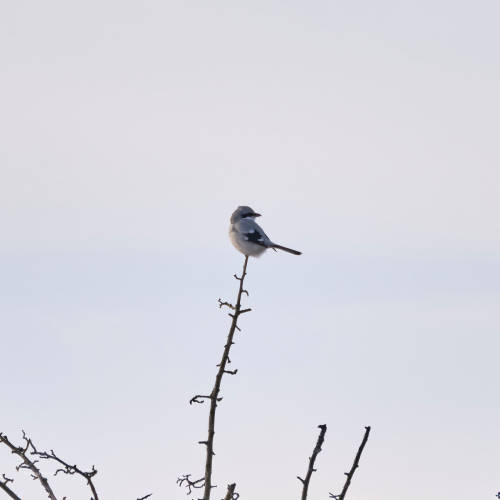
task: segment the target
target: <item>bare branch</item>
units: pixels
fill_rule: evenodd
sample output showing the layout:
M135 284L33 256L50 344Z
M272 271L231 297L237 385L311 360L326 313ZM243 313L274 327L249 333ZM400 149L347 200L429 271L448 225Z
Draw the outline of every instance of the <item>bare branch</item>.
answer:
M229 484L228 487L226 495L223 500L236 500L239 498L239 494L237 493L235 493L235 489L236 485L235 483L231 483L233 484Z
M231 363L230 357L229 357L231 346L234 345L233 339L236 331L241 331L237 324L239 316L245 313L250 312L250 308L242 309L241 304L242 295L248 293L243 286L247 268L248 260L248 256L245 256L242 273L240 277L235 274L234 278L239 281L239 285L236 303L234 305L228 302L218 299L219 307L226 306L234 312L228 314L232 319L220 363L217 366L217 371L214 384L210 395L196 395L190 400L190 404L196 403L201 404L206 400L210 400L210 407L208 421L208 434L207 439L198 443L206 446L206 451L205 470L204 477L195 481L190 480L190 475L185 475L177 479L178 486L185 486L188 490L189 495L194 488L204 488L203 500L210 500L211 490L215 487L212 483L212 474L214 451L215 419L218 403L223 399L219 395L224 374L233 375L237 374L237 369L233 370L227 369L227 365ZM233 489L230 497L225 497L234 500L239 496Z
M233 310L235 310L235 306L229 302L223 301L219 298L218 300L219 306L219 308L223 308L221 307L225 306Z
M65 474L72 475L77 474L84 478L87 482L87 484L91 490L93 496L90 500L99 500L97 492L93 483L92 478L98 473L93 464L91 471L86 472L79 469L77 465L71 465L66 462L60 458L55 454L53 450L50 450L50 453L43 451L38 451L32 444L33 448L32 454L37 456L43 459L55 461L64 467L60 468L55 471L54 475L56 475L60 472Z
M205 478L201 478L197 480L193 481L190 479L191 475L192 474L187 474L177 479L177 483L180 487L185 486L188 490L187 495L191 494L193 489L203 488L205 484Z
M208 395L195 395L189 402L190 405L194 404L192 403L202 404L204 403L203 399L211 399L212 396Z
M13 479L8 478L5 474L2 474L3 478L3 481L0 481L0 488L8 494L12 499L17 500L22 500L8 485L9 482L13 482Z
M249 309L241 310L241 300L244 288L243 286L248 262L248 256L245 257L242 274L239 278L235 273L234 277L240 282L238 291L236 304L234 307L234 314L230 314L232 320L222 357L216 377L214 386L211 395L209 416L208 425L208 432L204 481L204 491L203 500L210 500L211 489L213 488L212 481L212 468L214 452L215 419L217 404L217 398L219 394L222 380L229 358L230 349L233 344L233 339L237 326L237 322L240 315L244 312L249 312Z
M317 456L321 451L321 447L324 441L325 433L326 435L327 426L325 424L317 426L320 428L320 433L319 435L311 457L309 458L309 462L308 469L304 480L298 476L297 477L303 485L302 491L301 500L307 500L308 489L312 473L316 471L314 468L314 464Z
M142 497L137 499L138 500L145 500L153 495L151 494L153 493L149 494L148 494Z
M27 455L29 448L35 449L30 439L26 437L24 430L23 432L23 438L26 443L24 447L17 447L10 442L6 435L0 434L0 443L3 443L10 448L12 453L18 455L22 461L16 468L17 470L22 469L26 469L30 470L34 479L38 479L51 500L57 500L57 499L47 479L42 474L40 470L36 466L37 460L31 460Z
M358 450L356 455L352 466L349 472L344 474L348 477L347 478L341 493L339 495L335 495L329 492L329 498L332 498L336 500L344 500L346 494L351 482L353 476L356 469L358 468L361 455L368 439L371 428L369 425L365 429L365 433L361 444Z

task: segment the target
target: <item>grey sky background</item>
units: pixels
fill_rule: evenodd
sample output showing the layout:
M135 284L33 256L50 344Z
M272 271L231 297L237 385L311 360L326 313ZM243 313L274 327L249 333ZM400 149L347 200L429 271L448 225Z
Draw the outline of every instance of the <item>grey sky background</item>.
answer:
M298 498L302 476L321 423L329 428L310 491L311 500L339 492L367 424L374 429L348 497L353 500L491 499L500 488L500 404L498 400L500 203L499 192L499 3L491 1L352 2L138 2L105 0L98 2L3 2L0 19L0 228L1 430L17 441L24 428L42 448L52 448L73 463L99 469L96 483L103 499L122 500L154 492L153 499L186 499L174 480L183 473L202 474L204 450L195 442L205 438L207 409L186 404L192 395L210 390L229 323L216 298L233 299L243 258L230 245L227 234L229 215L238 204L248 204L263 214L262 225L275 241L304 251L301 257L271 253L249 263L247 315L231 359L239 374L225 380L216 431L215 498L222 497L226 482L236 481L243 499ZM22 498L43 498L38 486L12 471L16 462L0 448L0 472L15 477ZM88 498L84 485L74 478L56 483L60 496Z

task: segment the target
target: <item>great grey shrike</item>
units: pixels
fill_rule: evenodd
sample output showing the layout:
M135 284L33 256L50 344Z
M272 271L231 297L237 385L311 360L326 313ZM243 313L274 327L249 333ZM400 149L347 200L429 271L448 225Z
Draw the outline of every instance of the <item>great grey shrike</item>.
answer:
M273 243L254 219L261 216L248 206L239 206L233 213L230 220L230 226L229 233L232 244L242 253L246 256L250 256L259 257L267 248L279 249L295 255L301 255L301 252Z

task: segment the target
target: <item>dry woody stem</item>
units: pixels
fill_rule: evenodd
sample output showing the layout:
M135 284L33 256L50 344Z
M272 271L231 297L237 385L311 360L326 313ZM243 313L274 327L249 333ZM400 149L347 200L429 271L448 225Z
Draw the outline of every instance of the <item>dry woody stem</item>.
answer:
M315 447L309 461L308 469L304 480L298 476L297 477L302 483L303 486L302 491L301 500L307 500L308 489L312 473L316 471L314 467L315 462L317 455L321 452L321 448L323 444L327 428L325 424L317 426L320 428L320 433L317 440Z
M350 471L345 473L347 477L342 491L339 495L329 494L329 497L338 500L344 500L346 494L349 487L355 471L358 468L360 459L364 448L368 439L370 433L371 427L367 426L365 429L365 433L361 444L358 450L351 468Z
M190 404L196 403L201 404L208 400L210 401L210 405L208 421L208 432L207 439L198 443L206 446L206 456L204 476L193 481L190 474L186 474L177 479L178 484L187 488L187 494L190 495L194 490L203 488L203 500L210 500L211 490L216 487L212 481L214 449L215 423L216 412L218 404L222 399L220 395L221 385L224 374L237 375L237 370L230 370L226 368L231 361L229 356L232 345L234 344L233 339L236 331L241 331L237 324L239 316L252 310L249 308L242 309L241 305L241 301L243 294L249 295L244 288L244 280L247 273L248 256L245 256L243 268L241 276L234 275L235 279L239 281L239 285L236 303L234 305L228 302L218 299L219 308L228 307L232 312L228 313L232 319L223 352L221 360L217 367L218 368L213 388L209 395L196 394L190 401ZM240 496L235 491L235 483L228 485L228 490L225 499L234 500Z
M242 296L245 291L243 287L246 274L248 260L248 256L245 256L245 260L241 277L234 276L239 282L239 287L236 304L234 307L234 313L230 314L232 320L222 357L220 362L213 389L210 395L210 407L208 425L208 436L206 444L206 460L204 482L204 491L203 500L209 500L212 487L212 473L214 450L215 420L217 404L219 400L219 395L223 376L226 371L226 366L228 362L230 350L233 343L233 338L237 328L238 317L243 313L251 310L249 309L241 310L241 300Z
M0 489L2 489L9 496L13 499L16 500L22 500L8 485L8 483L13 482L13 480L9 478L4 474L2 474L3 478L3 482L1 479L0 482Z
M21 458L21 463L17 465L16 470L25 469L30 471L33 479L38 480L48 496L52 500L57 500L52 488L47 479L42 473L37 465L40 459L51 460L62 466L55 471L54 476L60 473L71 475L79 475L85 479L92 493L91 500L99 500L97 492L93 483L92 478L98 473L93 465L92 470L88 472L82 470L76 465L72 465L63 460L56 455L52 449L50 452L42 451L38 451L31 439L27 437L25 432L23 431L24 446L15 446L4 434L0 433L0 442L6 445L13 453ZM8 494L12 499L21 499L8 485L12 480L3 475L3 481L0 480L0 488ZM34 456L39 459L30 459L30 456Z
M36 460L32 460L26 455L31 447L35 451L36 451L30 439L26 437L26 436L23 430L23 438L25 442L25 447L17 447L10 442L6 435L0 434L0 443L3 443L10 448L12 453L19 456L22 462L17 466L17 470L22 469L29 469L33 478L39 480L43 488L51 500L57 500L57 499L48 481L42 474L39 468L35 465L37 461Z

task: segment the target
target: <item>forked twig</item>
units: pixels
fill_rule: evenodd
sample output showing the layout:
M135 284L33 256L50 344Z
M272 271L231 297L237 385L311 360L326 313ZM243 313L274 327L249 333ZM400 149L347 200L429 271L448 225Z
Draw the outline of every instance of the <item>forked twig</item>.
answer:
M8 478L5 474L2 474L3 478L3 481L0 480L0 488L4 491L5 491L7 495L9 495L12 499L17 500L22 500L8 485L9 482L13 482L13 479Z
M86 472L81 470L77 465L71 465L66 462L60 458L55 454L53 450L50 450L50 453L43 451L38 452L32 444L33 450L32 454L36 455L42 459L53 460L63 466L63 468L60 468L55 471L54 475L56 475L60 472L68 475L72 475L77 474L84 478L87 482L87 484L91 490L93 496L90 500L99 500L97 492L92 480L92 478L98 473L93 464L91 471Z
M57 500L57 499L48 481L42 474L40 470L37 466L38 460L29 458L28 454L46 460L52 460L63 466L55 471L54 476L61 472L65 474L72 475L76 474L82 476L86 481L92 493L92 500L99 500L97 492L92 479L98 472L93 465L92 470L87 472L82 470L76 465L72 465L60 458L50 449L50 453L45 451L38 451L31 439L27 437L23 430L23 439L25 443L24 447L18 447L11 443L7 436L0 433L0 443L3 443L10 448L12 453L18 455L22 461L16 468L17 470L24 469L30 470L33 478L39 480L51 500ZM19 498L6 484L12 481L4 475L4 482L0 481L0 487L14 499Z
M204 478L202 478L195 480L194 481L190 479L191 475L192 474L186 474L177 479L176 483L180 486L185 486L188 490L187 494L189 495L191 494L193 489L197 489L205 487L204 486Z
M12 453L18 455L22 461L16 468L17 470L22 469L27 469L31 471L31 474L34 479L38 479L51 500L57 500L57 499L47 479L42 474L36 465L37 460L31 460L27 455L30 448L35 449L31 441L31 439L27 438L25 433L23 430L23 438L25 441L25 447L17 447L11 443L7 436L1 433L0 434L0 443L3 443L10 448Z

